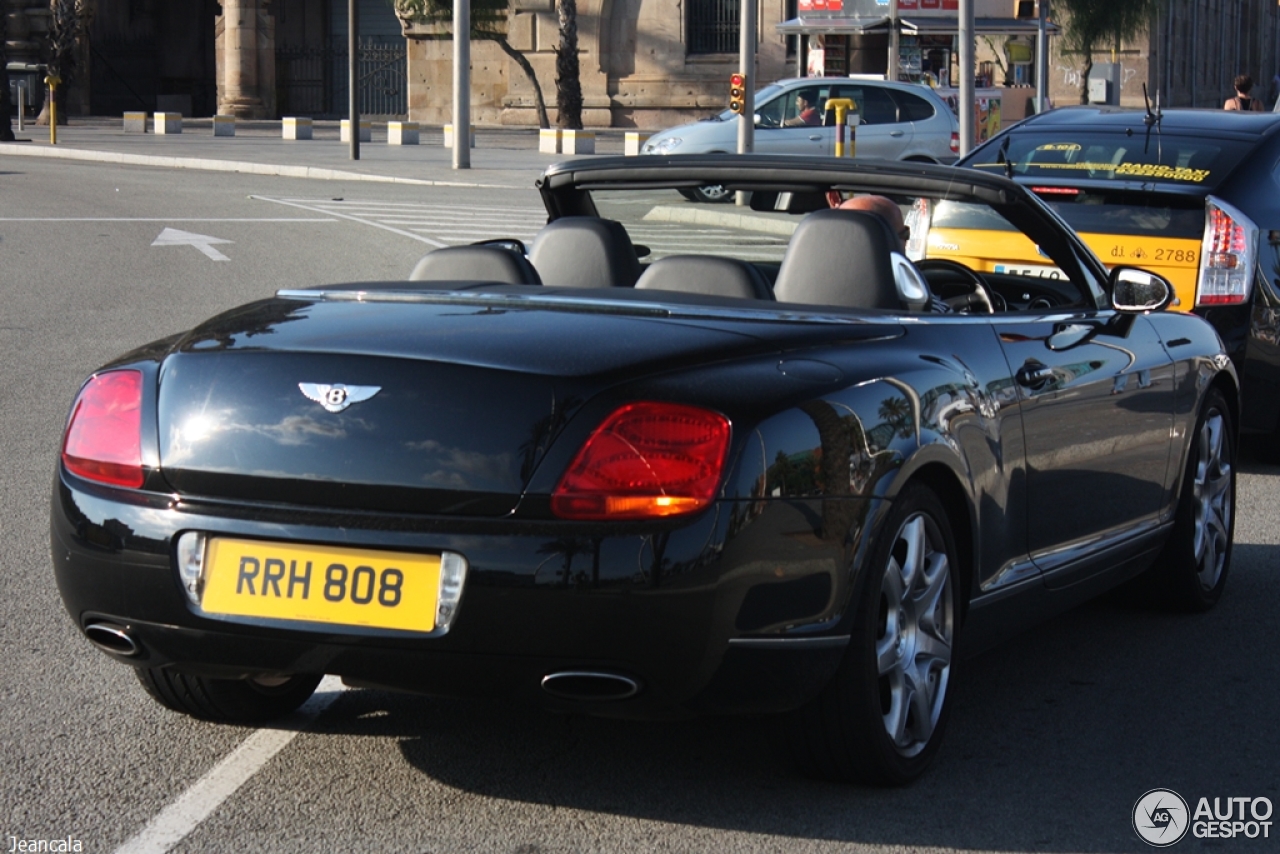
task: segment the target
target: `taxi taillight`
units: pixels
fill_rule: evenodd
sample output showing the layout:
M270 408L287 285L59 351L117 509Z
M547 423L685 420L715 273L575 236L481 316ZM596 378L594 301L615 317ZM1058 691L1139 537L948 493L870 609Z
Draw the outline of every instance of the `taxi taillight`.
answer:
M1242 304L1249 299L1258 231L1256 225L1238 210L1211 195L1206 201L1206 222L1201 252L1196 297L1196 306L1216 306Z
M951 152L958 154L960 149L958 132L952 131L950 137L950 141L949 145Z
M591 434L563 475L552 496L552 511L564 519L599 520L649 519L695 512L708 506L718 490L730 438L730 423L724 415L702 408L662 402L638 402L619 407Z
M141 446L142 373L136 370L116 370L96 374L85 384L75 400L64 436L61 458L68 471L83 478L103 483L134 488L141 487L144 481Z

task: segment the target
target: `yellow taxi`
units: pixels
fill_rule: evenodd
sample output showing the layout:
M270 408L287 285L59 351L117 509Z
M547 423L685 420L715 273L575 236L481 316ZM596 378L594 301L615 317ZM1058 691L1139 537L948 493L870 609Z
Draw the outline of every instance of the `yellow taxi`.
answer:
M1084 239L1105 264L1143 266L1172 282L1178 299L1173 309L1201 314L1215 326L1244 378L1242 429L1274 435L1271 446L1280 457L1280 114L1188 109L1168 110L1085 106L1054 109L1016 124L972 151L958 165L1006 176L1028 187ZM1030 239L969 204L918 202L908 219L912 230L909 252L913 259L940 258L958 262L979 273L1014 273L1051 279L1061 274Z

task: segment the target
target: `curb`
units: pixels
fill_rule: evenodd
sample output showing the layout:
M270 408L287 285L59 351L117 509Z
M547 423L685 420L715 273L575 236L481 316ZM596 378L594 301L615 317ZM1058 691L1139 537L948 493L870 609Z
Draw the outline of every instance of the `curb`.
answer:
M789 236L793 233L798 223L769 217L758 214L751 214L664 205L659 205L650 210L644 217L644 220L653 221L730 227L745 230Z
M0 155L26 156L132 165L224 172L232 172L318 180L338 180L432 186L494 189L525 189L512 185L422 179L364 173L318 167L265 164L251 162L150 155L141 155L66 148L32 148L22 144L0 143Z

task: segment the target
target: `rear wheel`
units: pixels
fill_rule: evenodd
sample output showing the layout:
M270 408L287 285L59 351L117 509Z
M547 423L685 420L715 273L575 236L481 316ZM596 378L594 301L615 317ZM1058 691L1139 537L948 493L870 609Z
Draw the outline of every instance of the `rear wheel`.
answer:
M949 713L960 609L957 553L946 513L936 494L921 486L909 486L895 501L883 528L888 535L877 544L849 648L835 678L820 696L799 712L790 731L796 756L803 769L817 776L878 785L901 785L912 782L926 770L938 750Z
M135 672L144 689L159 703L172 710L205 720L232 723L244 723L265 721L285 716L298 708L313 694L322 677L317 674L300 674L288 676L260 676L243 679L219 679L192 675L168 669L139 667Z
M1157 562L1143 579L1144 586L1161 602L1181 610L1196 612L1207 611L1220 600L1229 572L1233 537L1235 492L1233 430L1231 411L1221 393L1212 389L1206 397L1193 434L1172 534Z

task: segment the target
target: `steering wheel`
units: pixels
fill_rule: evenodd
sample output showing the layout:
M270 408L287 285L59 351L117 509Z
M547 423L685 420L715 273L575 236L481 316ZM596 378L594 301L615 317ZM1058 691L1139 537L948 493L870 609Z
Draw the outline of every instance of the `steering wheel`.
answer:
M938 289L929 274L931 271L943 274L950 279L960 280L956 284L969 287L967 292L945 296L937 294L952 310L961 313L985 313L992 314L1005 307L1005 302L999 294L994 292L983 277L963 264L949 259L941 258L931 258L914 262L916 267L925 277L929 283L930 289L937 293Z

